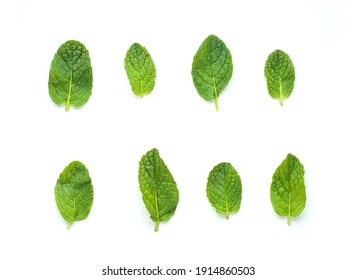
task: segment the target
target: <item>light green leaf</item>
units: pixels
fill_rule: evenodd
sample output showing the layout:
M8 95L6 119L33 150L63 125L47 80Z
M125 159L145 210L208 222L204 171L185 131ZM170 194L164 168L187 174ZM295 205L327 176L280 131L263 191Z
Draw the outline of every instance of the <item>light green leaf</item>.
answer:
M217 213L226 215L225 216L227 220L229 217L230 213L236 213L240 208L241 201L242 197L242 186L240 178L237 172L234 168L230 163L221 163L216 165L210 173L208 179L206 191L207 192L207 196L212 206L216 209Z
M288 225L290 225L291 217L297 217L303 210L305 206L306 202L306 194L304 180L304 167L300 162L298 158L291 154L288 154L286 158L276 170L273 176L272 182L270 190L270 194L272 205L276 213L281 216L287 216Z
M279 99L280 105L283 105L283 101L290 96L293 90L294 86L295 76L295 72L293 64L289 56L284 52L280 50L276 50L269 55L266 62L264 71L265 79L266 77L268 91L270 96L275 99Z
M86 219L90 212L93 201L93 187L89 173L85 165L78 161L74 161L67 166L59 176L55 188L55 198L58 209L65 220L69 223L68 228L73 222Z
M203 41L194 57L192 67L192 72L191 72L194 84L200 96L207 101L215 100L215 106L217 111L219 110L218 99L221 93L228 84L231 78L233 70L232 58L229 50L226 46L224 42L214 35L210 35Z
M159 223L163 221L168 221L175 212L179 199L179 195L176 183L174 180L172 175L162 159L161 159L157 149L152 149L144 155L139 163L139 173L138 178L143 201L149 213L152 220L156 223L155 227L155 231L158 231Z
M52 61L49 76L49 83L48 81L49 93L51 98L55 104L60 105L65 104L65 110L68 111L71 105L78 107L84 105L90 97L92 92L92 83L93 83L91 62L90 60L89 53L83 44L77 41L70 40L60 46Z
M127 52L124 63L127 75L130 82L131 88L135 95L142 96L150 94L154 88L156 76L156 70L155 65L151 57L146 48L137 43L133 43Z

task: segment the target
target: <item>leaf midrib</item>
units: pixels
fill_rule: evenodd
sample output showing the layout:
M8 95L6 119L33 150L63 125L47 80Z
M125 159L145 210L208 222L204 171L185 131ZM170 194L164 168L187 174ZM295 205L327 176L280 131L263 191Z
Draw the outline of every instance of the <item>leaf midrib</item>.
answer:
M67 98L66 102L65 111L69 111L70 103L71 94L72 90L72 78L73 74L71 73L73 73L71 69L70 76L69 85L69 89Z
M229 217L230 212L229 209L227 194L226 183L226 173L224 176L224 193L225 203L226 211L225 216L227 220Z
M212 64L211 68L212 72L213 86L214 90L215 102L216 111L220 110L219 109L218 102L218 98L217 89L215 81L214 68L213 69L214 64Z
M160 222L159 210L158 205L157 190L155 187L154 196L155 200L156 216L156 222L155 231L158 231L158 226Z
M288 194L288 216L287 221L288 225L290 225L291 217L291 191L289 191Z
M281 77L279 77L279 101L280 105L283 105L283 91Z

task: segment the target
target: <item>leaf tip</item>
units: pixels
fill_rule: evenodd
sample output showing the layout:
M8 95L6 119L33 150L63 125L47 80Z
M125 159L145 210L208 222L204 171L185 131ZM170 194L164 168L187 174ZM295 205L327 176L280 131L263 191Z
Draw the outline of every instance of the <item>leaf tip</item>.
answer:
M153 150L152 148L150 152L154 154L159 154L159 152L157 148L153 148Z

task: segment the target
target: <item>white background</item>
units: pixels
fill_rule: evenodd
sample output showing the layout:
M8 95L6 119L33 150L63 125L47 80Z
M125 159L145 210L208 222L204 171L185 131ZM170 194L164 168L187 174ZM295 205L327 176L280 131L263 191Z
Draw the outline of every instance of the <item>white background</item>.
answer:
M349 6L336 1L300 1L290 2L252 1L102 1L13 1L8 5L0 4L0 128L1 132L0 143L0 279L107 279L100 272L105 266L136 268L146 267L185 268L194 272L196 266L255 266L257 275L239 279L355 279L355 184L356 130L355 60L351 17L355 11ZM47 86L50 63L59 46L70 38L81 42L89 49L93 70L93 93L87 104L79 109L71 108L68 113L51 101ZM137 179L139 159L153 147L157 148L176 180L180 194L180 200L175 214L169 222L162 223L157 234L142 201ZM232 79L219 99L220 111L216 113L214 104L204 101L197 93L191 79L191 66L194 55L202 41L211 33L220 37L231 51L234 66ZM54 198L54 187L60 172L73 160L80 160L88 167L93 182L95 196L91 213L85 221L77 222L68 230L57 209ZM272 174L289 152L295 154L304 165L307 194L307 203L303 213L288 226L285 218L276 215L270 203L269 192ZM207 200L205 191L208 174L215 165L223 161L231 162L241 177L243 188L241 210L228 220L218 216ZM123 63L127 49L135 42L139 42L151 53L157 68L156 85L151 95L139 99L132 94ZM268 95L263 71L266 58L276 48L289 53L295 67L296 79L294 91L282 107ZM236 279L222 276L199 277L192 274L185 277L163 277L158 279ZM119 279L137 279L132 276Z

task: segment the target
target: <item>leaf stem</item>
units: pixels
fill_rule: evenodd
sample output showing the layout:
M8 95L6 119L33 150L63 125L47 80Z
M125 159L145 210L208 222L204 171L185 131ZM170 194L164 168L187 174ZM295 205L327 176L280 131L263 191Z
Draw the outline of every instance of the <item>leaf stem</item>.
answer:
M156 218L157 219L155 227L155 232L159 231L158 230L160 220L159 211L158 205L157 190L155 189L154 197L155 197Z
M229 214L231 213L227 212L225 214L225 218L228 219L229 219Z
M283 89L282 85L281 78L279 78L279 94L280 92L279 97L279 103L282 107L283 103L283 99L284 101L283 94Z
M157 232L158 232L159 228L159 223L161 222L157 221L155 225L154 231Z
M291 217L289 213L288 215L287 222L290 227L291 220Z
M68 222L67 229L68 231L71 227L73 223L74 222L70 222L69 224Z
M215 98L215 105L216 111L219 111L218 100L217 95Z

